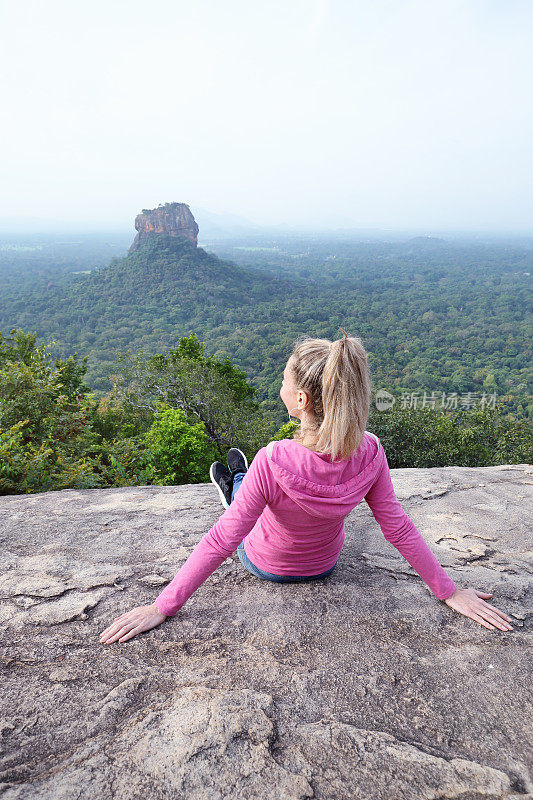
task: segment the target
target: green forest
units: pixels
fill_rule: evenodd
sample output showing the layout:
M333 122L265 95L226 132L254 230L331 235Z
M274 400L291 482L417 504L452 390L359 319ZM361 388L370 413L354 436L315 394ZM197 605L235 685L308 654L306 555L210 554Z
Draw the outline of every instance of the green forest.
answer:
M87 369L87 356L54 357L46 345L38 342L35 334L14 329L9 337L0 336L0 495L30 493L73 488L79 489L132 485L175 485L208 481L211 462L225 459L231 446L239 446L251 461L258 449L274 439L291 438L295 429L293 421L278 426L256 398L257 390L248 384L245 374L226 358L222 360L206 353L204 344L194 335L181 338L177 347L164 353L118 358L114 388L100 399L84 382ZM390 467L476 466L531 462L532 440L529 421L505 418L498 402L494 408L450 410L391 408L382 412L373 407L366 427L381 438Z
M473 404L494 395L512 418L532 418L531 274L533 258L530 244L449 242L421 237L405 241L310 240L290 238L248 244L219 243L218 254L176 238L154 234L138 250L126 256L107 259L111 247L100 244L91 261L91 245L84 253L71 248L69 269L64 250L60 263L47 251L0 252L0 331L6 336L13 327L35 332L40 340L51 342L55 355L65 358L77 351L88 356L86 383L101 396L111 388L115 360L120 351L158 353L175 347L181 337L195 333L214 357L228 358L245 373L266 411L282 422L278 396L281 373L295 338L302 333L331 339L339 336L339 325L360 338L369 352L374 386L392 393L399 403L417 403L426 394L471 396Z
M367 428L381 437L391 467L474 466L531 462L531 249L528 244L449 242L422 238L393 242L289 238L217 243L218 254L175 237L153 234L137 250L119 258L125 242L115 239L14 244L0 248L0 494L110 486L207 482L210 462L223 458L231 446L240 446L250 459L271 439L290 437L294 431L279 396L282 373L295 339L302 334L332 339L340 337L340 326L361 339L369 354L374 396ZM380 408L377 398L383 389L389 404Z

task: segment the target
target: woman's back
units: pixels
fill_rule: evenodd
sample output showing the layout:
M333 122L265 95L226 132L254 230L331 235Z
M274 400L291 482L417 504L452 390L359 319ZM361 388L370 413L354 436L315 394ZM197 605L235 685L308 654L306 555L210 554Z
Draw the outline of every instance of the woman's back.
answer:
M333 462L328 454L316 452L293 440L284 440L272 442L255 456L267 465L265 477L268 502L253 528L244 539L244 547L247 555L259 569L280 575L312 575L324 572L337 561L344 542L344 518L361 501L371 485L380 466L378 440L367 432L356 453L346 460Z

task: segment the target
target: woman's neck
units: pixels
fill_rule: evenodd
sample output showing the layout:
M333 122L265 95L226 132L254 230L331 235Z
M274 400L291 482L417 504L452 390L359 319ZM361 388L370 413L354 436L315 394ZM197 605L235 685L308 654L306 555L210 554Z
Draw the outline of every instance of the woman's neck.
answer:
M293 434L293 438L302 445L315 452L323 452L316 449L315 447L318 436L318 428L320 423L315 416L312 421L308 420L302 420L302 426Z

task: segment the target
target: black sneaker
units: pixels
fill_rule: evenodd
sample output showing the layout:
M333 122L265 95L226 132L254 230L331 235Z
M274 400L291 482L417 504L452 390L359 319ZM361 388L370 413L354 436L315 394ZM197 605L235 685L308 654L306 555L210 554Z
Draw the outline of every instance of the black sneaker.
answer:
M239 448L230 448L227 455L227 461L232 477L237 473L245 473L248 468L248 463L245 455Z
M210 471L210 477L211 481L218 490L222 504L225 508L229 508L231 502L232 486L233 482L231 473L228 468L218 461L216 461L211 464Z

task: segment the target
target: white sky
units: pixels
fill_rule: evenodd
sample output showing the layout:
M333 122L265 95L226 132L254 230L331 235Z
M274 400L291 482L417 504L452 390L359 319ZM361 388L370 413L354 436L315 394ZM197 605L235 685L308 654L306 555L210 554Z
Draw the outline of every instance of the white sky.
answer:
M93 0L89 3L75 0L0 0L0 216L27 216L133 226L133 217L143 208L174 200L214 212L238 214L258 223L333 226L533 231L533 164L533 0L156 0Z

